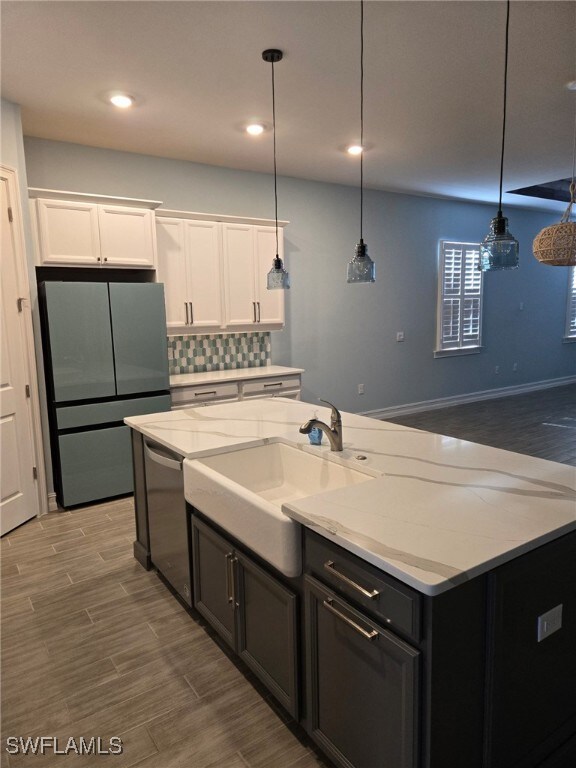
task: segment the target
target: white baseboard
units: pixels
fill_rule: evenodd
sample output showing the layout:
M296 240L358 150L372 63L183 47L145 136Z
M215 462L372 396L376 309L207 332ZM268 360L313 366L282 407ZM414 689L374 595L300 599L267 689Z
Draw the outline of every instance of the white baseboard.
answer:
M460 395L418 402L386 408L361 412L362 415L382 420L389 418L431 410L449 407L456 405L509 396L576 383L576 376L569 376L556 379L540 381L488 390L481 391Z
M50 512L54 512L58 511L59 508L57 504L56 495L54 492L50 492L52 493L48 493L48 511Z

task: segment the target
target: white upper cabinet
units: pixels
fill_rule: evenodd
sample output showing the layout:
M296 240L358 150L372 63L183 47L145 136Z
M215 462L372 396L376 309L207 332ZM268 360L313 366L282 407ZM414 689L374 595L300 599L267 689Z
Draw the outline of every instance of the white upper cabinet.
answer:
M101 250L101 264L109 266L136 267L156 267L156 245L154 212L149 209L107 205L99 205L98 210L98 216Z
M165 284L167 328L173 333L179 330L183 332L217 330L223 326L222 311L220 249L219 225L215 222L187 220L172 218L157 218L158 255L158 280Z
M258 223L269 221L262 219L250 220L206 214L206 221L201 218L202 214L183 212L161 210L156 217L158 248L158 280L165 284L167 325L170 333L213 332L223 328L242 331L278 329L284 326L284 292L280 290L268 291L266 287L266 277L276 253L275 226ZM279 228L279 255L283 256L283 231Z
M31 202L32 217L36 220L37 263L41 265L122 267L127 268L156 268L156 244L154 207L160 204L154 201L142 201L142 205L128 205L110 204L104 198L92 195L56 192L49 190L29 190L35 198ZM46 193L46 197L37 196L39 192ZM67 194L73 199L64 199ZM47 197L52 193L55 197Z
M225 322L227 327L234 326L251 326L267 328L281 328L284 323L284 291L280 290L267 291L266 277L276 253L275 227L269 226L260 226L224 223L223 228ZM283 255L282 249L283 233L279 229L279 256Z

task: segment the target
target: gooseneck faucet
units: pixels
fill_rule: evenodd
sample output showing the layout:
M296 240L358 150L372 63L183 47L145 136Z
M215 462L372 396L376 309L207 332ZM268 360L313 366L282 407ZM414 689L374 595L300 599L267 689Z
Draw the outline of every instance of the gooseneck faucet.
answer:
M309 434L313 428L318 428L324 432L329 440L330 446L332 451L343 451L342 422L341 414L335 406L327 401L320 399L320 401L325 403L331 407L331 421L329 426L317 418L310 419L299 428L299 432L303 434Z

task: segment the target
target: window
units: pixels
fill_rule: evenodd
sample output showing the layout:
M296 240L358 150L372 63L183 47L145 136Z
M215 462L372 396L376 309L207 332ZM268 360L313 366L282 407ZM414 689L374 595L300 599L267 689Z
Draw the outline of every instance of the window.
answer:
M477 270L479 255L479 244L441 241L439 263L439 286L436 357L458 353L479 352L481 343L483 273Z
M576 267L573 267L569 270L568 281L567 309L566 316L566 322L565 339L576 340Z

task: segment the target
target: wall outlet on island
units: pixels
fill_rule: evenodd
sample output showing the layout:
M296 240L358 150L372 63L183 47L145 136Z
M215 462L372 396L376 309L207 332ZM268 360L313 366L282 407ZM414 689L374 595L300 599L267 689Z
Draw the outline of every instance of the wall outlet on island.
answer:
M498 365L496 365L494 371L495 374L499 374L500 372L500 366Z
M396 334L396 341L399 342L403 342L405 337L404 336L404 332L402 331L398 331Z
M364 384L358 384L357 388L357 392L359 395L363 395L365 391L364 386Z

